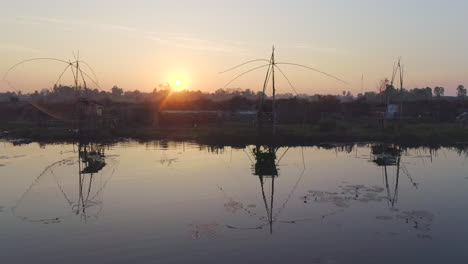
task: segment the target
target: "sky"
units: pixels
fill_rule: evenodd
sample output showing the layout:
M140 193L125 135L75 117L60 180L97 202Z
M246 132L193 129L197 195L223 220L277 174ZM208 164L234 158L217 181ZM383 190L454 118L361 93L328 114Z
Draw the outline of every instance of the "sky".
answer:
M345 90L355 94L368 91L376 91L380 79L391 78L393 63L401 56L405 71L405 88L444 86L447 95L454 95L458 84L468 85L468 35L465 31L468 27L468 0L396 0L392 1L374 0L268 0L239 0L235 1L203 0L192 1L142 0L59 1L45 0L0 0L0 75L4 75L11 66L22 60L39 57L52 57L71 61L79 50L80 59L89 63L95 70L101 89L108 90L115 85L127 90L151 91L159 84L169 82L173 87L178 79L181 83L180 89L199 90L210 92L223 87L239 74L264 63L256 62L224 74L218 73L248 60L270 57L272 45L276 47L276 60L307 65L337 76L347 81L347 85L315 72L288 65L280 66L299 93L338 94ZM0 80L0 91L17 90L28 92L53 87L64 66L60 62L36 61L22 65L7 73L8 83ZM244 75L227 87L232 88L249 88L255 91L261 90L266 67ZM293 92L280 74L276 79L279 94ZM61 84L72 84L72 73L66 73Z

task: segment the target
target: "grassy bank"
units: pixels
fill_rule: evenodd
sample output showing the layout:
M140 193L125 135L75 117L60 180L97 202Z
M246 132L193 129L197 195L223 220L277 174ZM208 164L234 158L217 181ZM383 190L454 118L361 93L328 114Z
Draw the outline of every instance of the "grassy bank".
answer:
M260 143L272 143L287 145L310 145L325 142L381 141L412 145L448 145L468 142L468 127L455 123L423 123L399 122L389 123L385 129L379 129L369 126L367 122L357 121L327 120L316 124L300 125L278 125L276 135L272 136L271 127L266 127L259 133L254 126L244 123L230 123L203 125L195 128L186 126L177 126L156 128L146 127L125 127L110 129L102 129L85 132L81 137L91 140L118 140L122 138L130 138L140 140L156 140L161 139L179 141L193 141L205 144L242 145ZM77 140L77 135L72 128L72 124L68 123L45 124L39 125L29 122L5 122L0 125L0 131L2 131L2 137L15 139L19 138L45 142L58 141L72 141Z

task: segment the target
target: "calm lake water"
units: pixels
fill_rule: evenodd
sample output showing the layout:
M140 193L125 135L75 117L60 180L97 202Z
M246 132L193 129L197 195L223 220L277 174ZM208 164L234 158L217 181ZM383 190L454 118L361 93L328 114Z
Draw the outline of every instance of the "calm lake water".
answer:
M109 146L66 144L41 146L35 143L18 146L0 142L0 263L468 263L468 163L466 153L443 147L435 151L421 148L401 150L395 147L366 144L334 148L302 147L273 149L250 146L243 148L216 148L187 143L156 142L148 143L127 142Z

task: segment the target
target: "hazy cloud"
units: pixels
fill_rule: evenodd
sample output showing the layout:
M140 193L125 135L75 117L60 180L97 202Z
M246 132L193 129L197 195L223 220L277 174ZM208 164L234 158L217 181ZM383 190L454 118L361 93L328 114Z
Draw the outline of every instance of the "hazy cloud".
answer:
M298 45L293 45L292 48L301 49L305 49L323 53L330 53L341 54L348 53L348 51L343 49L332 47L328 47L320 46L305 44L296 44Z
M20 46L21 45L9 44L0 44L0 50L7 51L14 51L25 52L34 53L38 53L40 50L28 47Z
M105 31L123 33L136 38L143 38L157 42L163 45L168 46L201 51L239 54L246 53L248 50L240 47L248 44L237 41L233 42L223 41L213 41L200 38L194 38L172 33L170 34L151 31L134 27L116 24L96 24L88 21L72 20L66 20L46 17L28 16L23 16L18 18L16 22L23 24L32 24L36 25L45 24L57 24L68 27L73 26L84 26Z

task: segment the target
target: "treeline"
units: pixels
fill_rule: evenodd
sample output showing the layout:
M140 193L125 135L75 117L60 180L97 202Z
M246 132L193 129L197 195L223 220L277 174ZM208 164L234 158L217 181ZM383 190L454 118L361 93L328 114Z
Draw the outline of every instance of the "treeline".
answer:
M283 123L291 123L314 122L321 119L328 118L350 119L357 118L370 118L378 111L385 111L385 106L389 103L402 104L404 117L442 121L453 121L460 113L468 112L468 100L466 100L466 90L461 84L457 89L457 97L450 97L444 96L445 89L441 87L429 88L397 89L387 82L383 81L380 91L361 94L354 96L349 92L344 91L339 95L303 95L283 94L277 95L277 106L278 116ZM93 89L76 89L71 86L54 86L51 90L45 89L28 94L9 92L0 94L0 101L13 102L30 100L49 105L60 104L67 104L78 97L84 97L117 112L133 104L132 109L141 109L141 114L146 111L151 112L165 110L213 110L226 111L257 110L262 93L247 89L219 89L211 93L196 91L175 91L167 84L161 84L151 92L127 91L114 85L109 92ZM263 105L265 112L273 111L271 97L267 96Z
M434 98L434 99L449 98L455 99L454 97L445 97L445 88L443 87L437 86L433 88L429 87L423 88L416 88L408 90L404 88L400 89L389 83L388 79L384 79L379 85L377 92L366 92L362 94L358 94L357 99L360 100L366 100L370 102L390 103L391 102L430 100ZM458 85L456 88L456 94L458 99L465 99L467 95L467 89L462 85Z
M244 98L250 100L255 100L262 95L261 91L256 92L250 89L231 88L225 89L219 89L213 92L191 91L187 90L179 91L174 91L169 84L161 84L151 92L142 92L138 90L125 90L117 86L112 87L109 92L97 89L85 89L81 87L77 88L70 86L56 85L51 89L43 89L32 93L12 92L0 93L0 101L6 101L33 100L56 101L66 100L80 96L89 98L95 100L106 100L106 99L131 102L158 101L162 99L180 102L187 102L201 100L223 101L230 100L234 98ZM463 85L459 85L456 89L457 97L445 96L445 88L439 86L432 88L397 89L385 79L379 84L378 91L372 91L358 94L355 96L349 91L344 91L340 94L336 95L319 95L297 94L285 93L276 95L276 99L284 99L299 98L311 101L318 101L325 97L334 97L341 102L348 102L356 100L374 103L389 103L405 101L416 101L438 99L465 99L467 95L467 90Z

